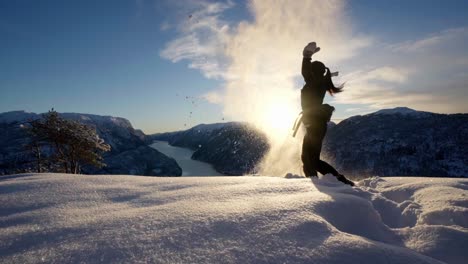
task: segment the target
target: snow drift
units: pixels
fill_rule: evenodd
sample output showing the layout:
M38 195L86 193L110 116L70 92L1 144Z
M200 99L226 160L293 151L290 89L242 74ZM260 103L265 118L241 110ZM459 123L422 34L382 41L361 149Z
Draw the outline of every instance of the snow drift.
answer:
M373 178L361 181L356 188L343 185L330 176L312 180L290 175L290 179L274 177L219 177L159 178L131 176L106 176L50 174L24 174L0 177L0 263L68 263L72 262L139 263L385 263L464 263L467 257L468 239L468 179L426 178Z

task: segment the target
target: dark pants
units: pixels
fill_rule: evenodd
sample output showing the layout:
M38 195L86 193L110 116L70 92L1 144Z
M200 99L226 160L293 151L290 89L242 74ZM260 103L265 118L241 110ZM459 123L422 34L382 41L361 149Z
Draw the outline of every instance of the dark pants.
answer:
M315 122L315 123L307 127L307 131L303 141L302 152L301 158L303 163L303 169L306 176L317 176L317 171L324 175L330 173L336 176L340 175L332 166L324 161L320 160L320 154L322 146L322 142L325 136L327 129L327 122Z

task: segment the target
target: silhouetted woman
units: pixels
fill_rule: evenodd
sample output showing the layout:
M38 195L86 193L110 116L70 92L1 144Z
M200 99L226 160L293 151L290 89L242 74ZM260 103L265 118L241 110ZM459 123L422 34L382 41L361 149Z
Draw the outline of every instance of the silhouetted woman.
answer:
M321 49L317 46L315 42L311 42L303 49L302 74L306 83L301 91L301 104L303 112L302 121L306 128L306 133L303 142L301 158L303 162L303 169L306 176L309 177L317 176L317 171L324 175L330 173L337 177L340 182L354 186L354 183L340 174L329 164L324 161L320 160L320 154L322 146L322 142L325 136L327 129L327 122L330 121L334 107L327 104L323 104L323 100L327 90L331 95L342 92L342 87L335 87L331 78L339 73L331 73L329 69L320 61L312 61L312 55Z

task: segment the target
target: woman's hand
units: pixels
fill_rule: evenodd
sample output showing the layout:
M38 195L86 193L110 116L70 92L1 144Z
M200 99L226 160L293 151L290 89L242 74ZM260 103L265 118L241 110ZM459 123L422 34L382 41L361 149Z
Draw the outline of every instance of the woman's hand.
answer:
M320 52L320 47L317 47L317 46L316 42L311 42L307 45L306 45L303 51L303 57L306 58L311 58L313 54L318 52L319 50Z

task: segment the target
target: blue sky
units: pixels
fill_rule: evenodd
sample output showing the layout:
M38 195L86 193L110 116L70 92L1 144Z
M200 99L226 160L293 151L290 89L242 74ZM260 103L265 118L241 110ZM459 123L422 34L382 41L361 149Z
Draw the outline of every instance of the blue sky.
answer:
M268 31L291 32L295 30L294 24L276 20L275 7L282 10L302 5L309 6L311 2L273 1L267 5L254 1L157 1L147 0L89 1L16 0L0 2L0 112L16 110L44 112L53 107L61 112L76 112L120 116L129 119L136 128L142 128L146 133L184 129L197 124L238 120L255 121L267 115L261 115L251 118L252 105L269 92L260 82L268 83L261 74L273 73L279 82L289 83L280 76L283 72L295 82L297 95L302 84L299 76L289 76L298 70L293 67L290 74L275 65L275 61L262 63L268 70L254 68L255 76L248 74L239 75L239 65L250 66L251 52L263 60L274 57L266 54L281 54L277 59L284 67L289 66L290 54L300 54L295 60L300 64L301 49L307 42L318 39L329 45L323 47L319 58L339 70L341 75L337 81L347 81L349 92L330 100L337 108L336 119L373 111L380 108L403 105L422 110L438 112L466 112L468 56L466 47L468 20L465 12L468 8L468 1L371 1L357 0L311 8L310 15L325 13L338 16L336 21L328 17L307 18L303 23L316 24L316 20L331 21L320 29L298 32L297 42L291 43L295 50L286 52L281 45L275 51L276 40L267 47L253 36L268 36ZM260 88L239 90L239 98L235 98L239 84L256 86ZM334 38L325 34L336 31L341 45L334 46ZM270 104L281 104L275 97ZM238 26L241 20L245 25L243 29Z

